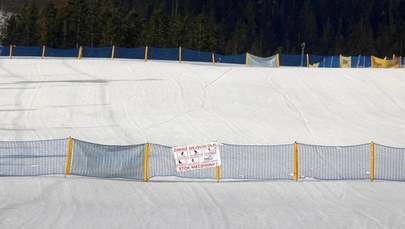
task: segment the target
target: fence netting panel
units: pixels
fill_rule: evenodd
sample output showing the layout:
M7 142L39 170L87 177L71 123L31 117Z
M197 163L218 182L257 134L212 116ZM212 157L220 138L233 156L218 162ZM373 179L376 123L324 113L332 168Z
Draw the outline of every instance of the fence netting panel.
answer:
M184 61L203 62L212 62L212 53L207 51L199 51L183 48L182 49L182 60Z
M112 47L101 47L97 48L91 47L83 47L82 52L82 57L97 58L111 58L112 52Z
M46 47L45 52L45 57L78 57L78 48L70 48L64 49L54 48Z
M30 141L20 142L0 142L0 176L32 176L58 174L64 174L65 170L67 149L67 139L60 139L58 140Z
M144 149L144 145L115 146L113 145L102 145L81 141L75 139L73 143L73 150L70 174L75 175L109 178L112 178L143 179L143 169Z
M178 61L179 59L179 49L177 48L157 48L149 47L148 50L148 59L155 60L169 60Z
M220 148L221 163L220 172L221 179L278 179L292 179L293 167L293 145L258 145L254 146L238 145L234 145L222 144Z
M376 144L375 145L375 179L384 180L405 181L405 148L397 148Z
M127 48L115 47L115 51L114 58L119 58L138 59L144 59L145 57L145 49L144 47L136 48Z
M297 55L291 55L281 54L279 55L280 61L280 66L295 66L300 67L298 66L306 67L307 65L306 58L305 56Z
M15 56L32 56L41 57L42 55L42 47L38 46L15 46L14 48L13 46L12 55Z
M268 57L259 57L252 54L248 53L248 64L249 66L258 67L277 67L277 55L272 56Z
M239 64L245 64L246 62L246 54L234 55L224 55L216 54L214 55L215 59L215 62L218 63Z
M298 158L299 169L298 173L300 178L309 178L329 180L365 179L369 179L369 144L349 146L323 146L299 144L298 149Z
M189 171L185 171L177 172L176 170L174 156L172 152L171 147L155 144L150 144L149 153L149 166L148 177L150 178L154 177L173 176L184 178L199 179L215 179L215 168L208 168L196 170Z

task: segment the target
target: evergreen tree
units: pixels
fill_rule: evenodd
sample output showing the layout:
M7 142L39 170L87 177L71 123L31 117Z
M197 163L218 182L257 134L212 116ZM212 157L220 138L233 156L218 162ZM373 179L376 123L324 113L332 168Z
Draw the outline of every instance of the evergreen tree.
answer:
M167 47L168 42L169 43L167 39L168 35L168 28L169 24L168 21L169 19L165 12L164 4L161 4L158 9L154 11L147 24L147 26L144 31L143 39L145 44L150 46L157 47Z
M37 39L38 36L36 23L38 18L38 9L36 5L35 0L29 0L24 6L20 15L19 20L18 26L21 28L20 33L21 37L21 41L19 43L20 45L31 46L36 45L38 44Z

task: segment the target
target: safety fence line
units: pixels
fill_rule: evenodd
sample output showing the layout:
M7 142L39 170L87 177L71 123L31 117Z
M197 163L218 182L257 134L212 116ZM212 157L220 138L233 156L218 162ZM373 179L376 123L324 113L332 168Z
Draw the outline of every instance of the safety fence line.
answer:
M212 179L218 182L222 179L257 180L271 180L278 179L298 181L310 178L322 180L346 180L357 179L405 181L405 148L398 148L377 144L373 142L359 145L343 146L323 146L298 143L283 145L242 145L220 144L221 166L205 169L182 172L177 173L171 147L162 145L149 143L123 146L103 145L83 141L70 137L66 139L37 141L5 142L0 142L0 176L34 176L41 175L62 174L66 177L70 175L110 178L122 178L140 180L146 182L153 177L170 176L195 179Z
M270 57L259 57L247 52L239 55L222 55L212 52L187 49L181 47L175 48L155 48L146 46L139 48L123 48L114 46L97 48L81 46L77 48L67 49L61 49L51 48L44 46L20 46L10 45L9 49L2 47L2 56L8 55L11 60L15 56L37 56L44 60L47 56L54 57L75 57L79 60L85 57L96 58L109 58L113 60L117 58L144 59L145 63L149 60L158 60L177 61L181 63L185 61L202 62L212 63L214 65L217 63L238 64L242 64L246 66L271 67L290 66L303 67L346 68L365 68L369 67L376 68L399 68L403 67L405 60L401 57L396 57L394 53L392 57L378 58L374 56L323 56L307 54L301 55L276 54ZM51 50L49 55L47 50Z

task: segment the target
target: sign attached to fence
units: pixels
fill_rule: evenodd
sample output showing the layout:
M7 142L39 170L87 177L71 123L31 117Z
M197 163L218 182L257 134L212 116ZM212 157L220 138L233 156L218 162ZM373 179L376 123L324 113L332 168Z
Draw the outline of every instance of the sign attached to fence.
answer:
M172 151L176 162L176 171L184 171L201 169L219 166L221 164L218 143L216 142L209 143L197 145L181 146L172 147Z

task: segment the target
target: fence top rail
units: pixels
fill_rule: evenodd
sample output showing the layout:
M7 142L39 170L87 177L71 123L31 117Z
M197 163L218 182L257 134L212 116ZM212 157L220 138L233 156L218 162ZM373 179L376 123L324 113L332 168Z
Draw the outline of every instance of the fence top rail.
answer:
M235 144L223 143L219 143L219 145L234 146L240 146L257 147L268 147L285 146L293 146L294 144L295 143L285 144Z

